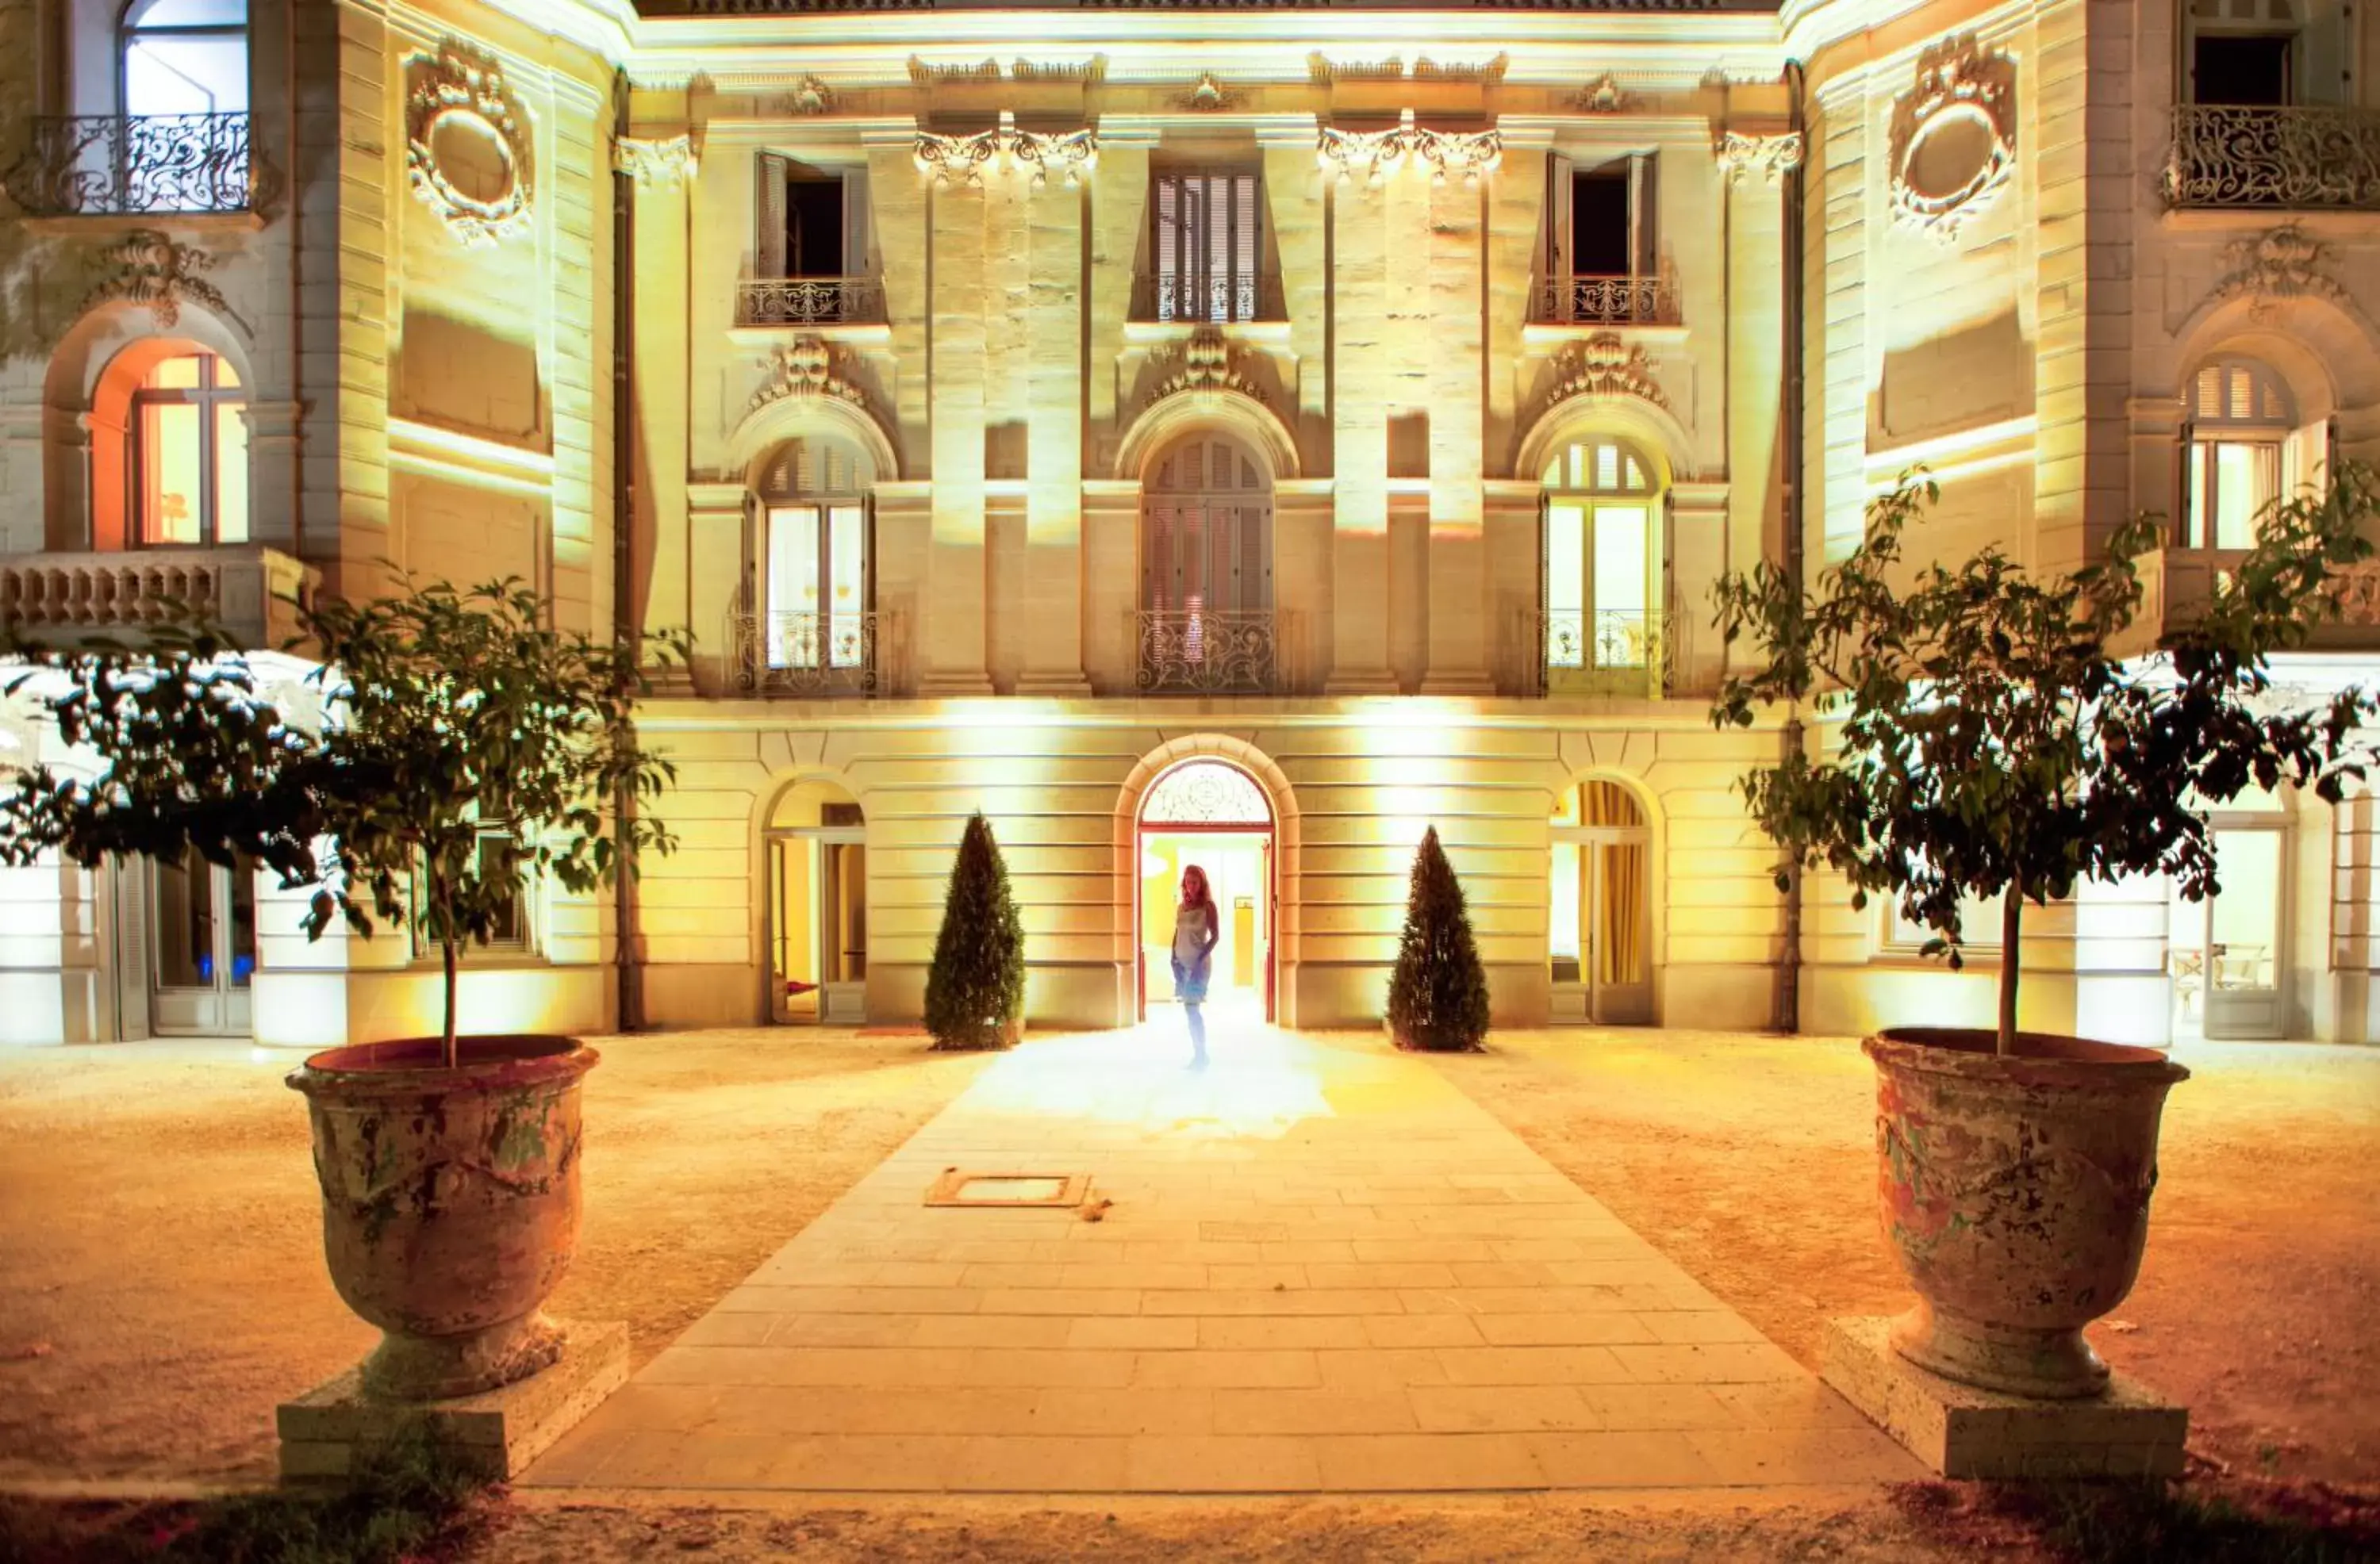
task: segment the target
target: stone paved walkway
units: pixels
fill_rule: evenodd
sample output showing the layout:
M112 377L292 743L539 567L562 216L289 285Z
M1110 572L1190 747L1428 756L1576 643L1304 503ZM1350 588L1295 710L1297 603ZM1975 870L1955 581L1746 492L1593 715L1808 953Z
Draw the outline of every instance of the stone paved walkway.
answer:
M526 1475L539 1487L1052 1493L1373 1492L1857 1483L1920 1475L1916 1465L1792 1361L1423 1062L1369 1038L1219 1028L1212 1067L1187 1072L1170 1036L1146 1030L1033 1042L1006 1058L652 1362ZM947 1167L984 1172L1087 1173L1111 1206L1096 1223L1072 1210L928 1208L923 1193Z

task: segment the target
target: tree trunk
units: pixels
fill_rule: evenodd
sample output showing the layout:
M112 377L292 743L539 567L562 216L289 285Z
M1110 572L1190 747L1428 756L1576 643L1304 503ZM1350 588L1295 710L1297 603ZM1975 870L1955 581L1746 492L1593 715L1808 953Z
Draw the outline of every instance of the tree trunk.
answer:
M443 965L443 1056L444 1066L450 1070L457 1068L459 1061L457 1027L458 948L452 910L442 885L436 887L436 900Z
M2005 891L2002 914L2002 952L1998 986L1997 1052L2003 1057L2016 1053L2017 1025L2017 1003L2020 977L2020 939L2022 902L2022 883L2012 880Z

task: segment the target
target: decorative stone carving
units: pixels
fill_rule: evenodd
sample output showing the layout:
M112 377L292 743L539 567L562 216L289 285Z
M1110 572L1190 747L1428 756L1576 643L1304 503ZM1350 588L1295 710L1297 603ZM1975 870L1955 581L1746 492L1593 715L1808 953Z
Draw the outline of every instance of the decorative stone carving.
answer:
M1715 153L1726 180L1730 184L1739 183L1747 173L1757 170L1769 186L1779 186L1784 175L1801 167L1806 152L1802 133L1753 134L1730 131L1723 133L1715 145Z
M1890 129L1888 157L1892 209L1897 221L1948 240L1985 210L2010 181L2015 165L2015 66L2005 55L1985 52L1973 34L1944 41L1921 55L1912 90L1896 102Z
M642 187L690 184L697 171L698 157L690 133L663 139L621 137L614 143L613 171L629 175Z
M1409 139L1413 151L1430 167L1433 183L1442 183L1449 174L1460 175L1467 184L1475 185L1483 176L1494 170L1500 162L1501 143L1500 131L1493 127L1476 132L1441 132L1427 128L1413 129Z
M419 79L408 94L406 112L408 173L414 192L465 245L496 242L528 225L534 179L531 140L521 111L507 89L501 66L491 56L459 41L446 40L434 56L416 56Z
M844 402L873 417L868 395L852 377L853 355L816 336L802 336L781 347L760 361L766 376L747 402L747 414L790 396L829 398Z
M179 243L160 230L134 230L99 252L103 273L83 301L85 310L105 302L119 300L149 309L159 329L172 328L178 321L180 306L187 299L227 315L231 312L222 293L200 274L216 268L218 258L193 246Z
M1242 95L1228 89L1212 71L1203 73L1188 90L1173 99L1174 106L1196 112L1220 112L1232 108L1240 103Z
M790 91L777 99L777 111L799 116L814 116L831 112L836 105L837 96L819 76L808 74L800 78Z
M1412 73L1415 79L1444 81L1466 81L1492 85L1500 84L1505 76L1509 62L1507 55L1500 53L1486 62L1440 64L1426 56L1415 60Z
M920 132L915 141L914 157L917 167L941 184L980 188L985 171L1005 165L1027 172L1033 188L1044 187L1050 173L1059 173L1067 187L1076 186L1082 174L1096 163L1099 143L1096 130L1088 127L1066 132L1033 132L1017 129L1012 115L1003 111L997 127L964 137Z
M1572 108L1593 114L1610 115L1631 112L1637 104L1636 96L1621 89L1613 76L1607 72L1597 79L1585 85L1571 100Z
M1402 55L1377 61L1335 61L1318 50L1308 55L1309 80L1313 85L1328 87L1339 81L1395 81L1408 79L1408 67ZM1508 67L1508 56L1500 53L1487 61L1440 63L1423 55L1412 62L1410 79L1440 82L1474 82L1488 85L1501 83Z
M1406 112L1400 126L1374 131L1353 131L1324 125L1318 131L1318 156L1324 170L1342 180L1360 176L1369 185L1379 185L1403 159L1409 150L1413 129L1411 111Z
M1202 325L1183 344L1153 358L1151 388L1143 401L1144 408L1168 396L1187 391L1234 392L1265 403L1266 395L1251 372L1254 357L1226 338L1219 327Z
M1606 333L1564 346L1553 360L1536 407L1538 415L1573 395L1630 396L1667 411L1668 398L1655 379L1644 346L1626 344L1617 333Z
M1038 63L1021 58L1012 61L1009 79L1019 83L1072 83L1094 88L1104 83L1108 56L1099 53L1087 61L1065 63Z
M2293 222L2234 240L2227 249L2231 269L2214 289L2215 299L2250 298L2252 317L2269 318L2284 301L2298 297L2316 297L2344 304L2349 298L2345 288L2326 273L2334 261L2330 246Z
M920 89L956 83L997 83L1002 73L997 59L988 58L977 64L930 64L914 55L908 61L908 71L914 85Z

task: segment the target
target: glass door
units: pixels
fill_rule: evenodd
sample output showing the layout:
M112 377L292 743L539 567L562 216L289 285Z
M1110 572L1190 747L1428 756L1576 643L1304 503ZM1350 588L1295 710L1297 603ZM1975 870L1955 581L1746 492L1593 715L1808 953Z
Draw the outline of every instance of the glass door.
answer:
M212 866L193 852L183 864L152 866L148 903L148 944L151 956L150 1024L159 1034L246 1036L252 1032L250 988L256 959L255 876Z
M2204 917L2203 996L2204 1034L2208 1039L2280 1037L2285 1025L2283 940L2287 884L2287 832L2279 821L2265 825L2216 828L2214 838L2221 891L2192 909Z
M864 829L771 832L766 843L770 871L769 931L771 976L771 1015L776 1022L856 1025L865 1020L867 926Z
M1589 782L1564 790L1551 817L1548 936L1552 1022L1616 1024L1646 1023L1652 1016L1650 837L1644 817L1623 789L1610 782Z

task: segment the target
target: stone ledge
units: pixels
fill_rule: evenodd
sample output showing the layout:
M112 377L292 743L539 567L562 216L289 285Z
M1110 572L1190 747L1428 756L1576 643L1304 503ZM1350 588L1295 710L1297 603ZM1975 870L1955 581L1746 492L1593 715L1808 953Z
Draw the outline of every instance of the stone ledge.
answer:
M361 1390L358 1364L277 1410L281 1476L285 1483L327 1483L345 1477L363 1452L385 1443L416 1420L425 1424L431 1440L455 1453L491 1481L511 1480L627 1379L630 1369L626 1324L555 1321L565 1331L564 1353L554 1364L526 1379L479 1395L429 1402L395 1402L369 1400Z
M2188 1410L2165 1403L2141 1383L2117 1373L2104 1396L2088 1400L2053 1401L1993 1392L1945 1379L1902 1359L1887 1342L1887 1317L1837 1317L1828 1320L1822 1348L1822 1378L1878 1425L1942 1476L1960 1479L2037 1479L2087 1476L2179 1476L2182 1469Z

